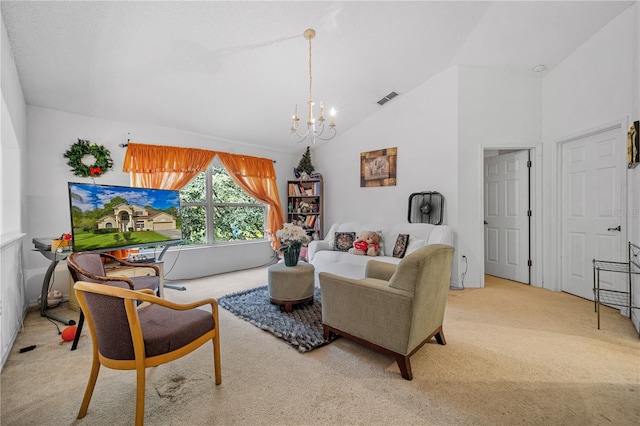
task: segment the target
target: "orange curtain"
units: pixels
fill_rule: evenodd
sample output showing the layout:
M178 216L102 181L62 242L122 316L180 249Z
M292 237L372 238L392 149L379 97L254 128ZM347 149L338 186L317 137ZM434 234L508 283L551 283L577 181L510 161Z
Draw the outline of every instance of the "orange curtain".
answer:
M215 151L198 149L133 143L129 142L124 160L123 171L130 173L132 185L136 187L164 189L183 189L193 178L206 169L216 155Z
M268 159L219 152L218 156L229 174L242 189L257 200L268 205L267 224L265 230L271 241L271 244L274 249L278 249L280 242L275 236L276 231L282 228L284 221L284 216L277 187L276 176L272 160Z

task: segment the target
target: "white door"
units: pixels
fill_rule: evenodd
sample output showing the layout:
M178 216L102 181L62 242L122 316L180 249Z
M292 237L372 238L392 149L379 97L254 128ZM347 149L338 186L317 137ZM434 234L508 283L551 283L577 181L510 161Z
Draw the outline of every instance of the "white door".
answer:
M561 148L562 162L561 178L562 182L561 197L562 219L562 290L590 300L594 300L593 285L593 259L617 261L625 261L627 256L624 247L623 236L625 232L624 212L625 156L626 151L620 137L620 131L618 127L585 136L563 143ZM624 274L603 272L599 275L601 288L624 290Z
M485 254L485 273L496 276L529 284L529 179L528 162L529 154L527 150L519 151L486 158L484 166Z

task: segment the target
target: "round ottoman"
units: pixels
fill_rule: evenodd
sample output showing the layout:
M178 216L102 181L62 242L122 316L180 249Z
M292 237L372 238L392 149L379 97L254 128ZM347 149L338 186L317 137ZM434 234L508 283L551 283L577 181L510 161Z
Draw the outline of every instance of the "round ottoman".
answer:
M283 263L274 264L268 268L268 289L271 303L276 304L283 305L286 312L290 312L294 304L307 303L313 303L314 291L314 267L304 262L299 262L297 266L288 267Z

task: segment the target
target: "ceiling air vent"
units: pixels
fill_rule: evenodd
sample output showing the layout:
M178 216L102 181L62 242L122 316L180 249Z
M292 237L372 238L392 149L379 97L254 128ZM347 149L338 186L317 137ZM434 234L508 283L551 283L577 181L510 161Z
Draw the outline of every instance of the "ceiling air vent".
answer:
M399 94L393 91L378 101L376 102L380 105L383 105L397 96Z

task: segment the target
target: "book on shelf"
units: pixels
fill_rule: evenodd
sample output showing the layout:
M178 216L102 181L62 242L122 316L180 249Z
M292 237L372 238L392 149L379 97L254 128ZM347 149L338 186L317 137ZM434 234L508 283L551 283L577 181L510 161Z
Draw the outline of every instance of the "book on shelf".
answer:
M297 184L291 183L289 185L288 193L289 191L289 196L299 196L301 195L299 186Z
M289 196L316 196L321 194L320 186L320 182L311 182L311 187L305 187L303 183L289 183L288 188L288 192Z
M314 228L316 221L316 216L314 215L308 215L306 218L305 223L305 227L308 229L314 229Z

